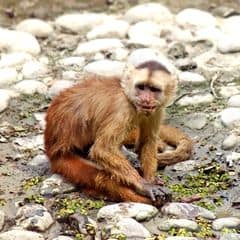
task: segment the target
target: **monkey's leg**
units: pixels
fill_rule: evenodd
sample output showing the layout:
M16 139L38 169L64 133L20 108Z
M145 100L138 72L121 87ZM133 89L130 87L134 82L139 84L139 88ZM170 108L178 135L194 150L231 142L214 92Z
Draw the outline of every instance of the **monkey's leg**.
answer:
M158 154L157 158L158 160L158 166L164 166L173 164L179 162L184 161L190 158L193 146L193 143L191 139L184 133L181 130L171 126L167 125L161 125L160 128L160 139L168 144L177 147L175 148L177 149L172 152L166 153L162 153Z
M88 191L90 191L96 195L106 194L108 198L112 200L119 201L128 201L146 203L150 204L153 202L148 198L143 196L137 193L129 187L123 185L112 179L110 175L106 174L103 170L99 169L97 165L85 159L78 156L73 156L63 157L59 159L51 161L52 172L58 173L64 176L65 178L74 183L87 187Z

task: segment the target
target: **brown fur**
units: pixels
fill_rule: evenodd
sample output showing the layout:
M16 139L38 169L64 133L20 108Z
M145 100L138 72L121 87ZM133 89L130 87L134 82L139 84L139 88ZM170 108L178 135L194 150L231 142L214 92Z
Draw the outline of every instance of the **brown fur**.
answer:
M73 183L79 184L84 186L86 190L95 194L105 194L113 200L142 202L147 203L152 203L148 194L148 188L153 180L158 164L165 165L184 160L189 157L192 147L191 142L188 137L179 130L168 126L160 126L163 116L165 107L171 97L174 88L176 84L165 80L159 81L160 87L163 89L165 96L154 113L148 115L137 112L134 106L134 101L129 100L129 96L120 85L122 83L120 79L103 79L91 78L64 91L57 97L52 102L48 110L46 119L45 142L46 153L51 163L52 171L61 174ZM143 177L131 165L123 155L120 150L121 146L128 143L135 144L141 160ZM159 138L159 135L165 142L177 147L176 151L171 154L164 153L157 156L157 149L163 148L164 145ZM164 78L166 73L155 76L153 72L153 78L160 77ZM157 81L153 79L151 82Z

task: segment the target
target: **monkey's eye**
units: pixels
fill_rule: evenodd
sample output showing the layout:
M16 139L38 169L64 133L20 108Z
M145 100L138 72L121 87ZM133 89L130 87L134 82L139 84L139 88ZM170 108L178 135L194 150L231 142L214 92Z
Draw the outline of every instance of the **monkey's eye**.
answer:
M161 91L161 89L156 87L150 86L149 88L151 92L153 92L160 93Z
M137 84L136 87L136 89L140 90L144 90L145 89L145 85L143 84Z

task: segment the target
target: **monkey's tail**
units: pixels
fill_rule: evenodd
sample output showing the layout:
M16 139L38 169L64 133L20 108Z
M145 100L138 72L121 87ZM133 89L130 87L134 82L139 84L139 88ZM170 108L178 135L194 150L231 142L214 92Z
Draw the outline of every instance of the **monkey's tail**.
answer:
M179 162L184 161L190 158L192 153L193 146L193 142L190 138L189 136L184 133L179 129L168 125L161 125L160 128L160 138L166 143L172 146L176 147L176 149L175 150L171 152L161 153L158 154L158 166L160 167L173 164Z

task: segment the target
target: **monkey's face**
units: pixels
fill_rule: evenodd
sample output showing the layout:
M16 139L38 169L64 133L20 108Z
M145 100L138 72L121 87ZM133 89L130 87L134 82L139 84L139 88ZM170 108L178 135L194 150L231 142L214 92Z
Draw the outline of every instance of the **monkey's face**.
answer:
M124 88L125 92L129 99L134 105L137 111L141 113L148 114L146 115L152 114L160 108L168 103L170 98L174 95L176 84L176 82L169 73L163 70L152 70L148 68L134 68L129 74L125 80L124 84Z

